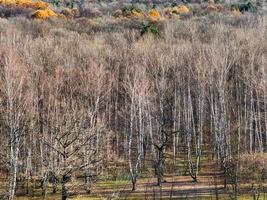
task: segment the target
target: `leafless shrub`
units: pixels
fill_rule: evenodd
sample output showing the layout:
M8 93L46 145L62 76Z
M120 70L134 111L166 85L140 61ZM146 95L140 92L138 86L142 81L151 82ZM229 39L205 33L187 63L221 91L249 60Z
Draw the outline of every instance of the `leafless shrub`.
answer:
M256 154L245 154L241 156L238 163L240 168L239 175L241 179L247 182L251 181L254 182L258 183L262 181L265 182L267 177L267 154L258 153Z
M167 161L178 155L183 147L187 152L185 166L190 165L192 178L197 179L201 163L202 149L204 145L220 159L222 168L232 177L244 177L239 180L261 181L266 179L266 155L266 114L266 17L258 16L243 16L239 19L229 18L222 16L209 16L180 22L170 22L158 24L161 35L155 38L151 33L140 36L140 21L126 21L102 18L37 21L23 18L0 19L0 56L10 50L8 60L16 83L25 78L29 84L18 91L15 86L10 87L17 99L8 99L19 108L14 112L9 112L10 116L16 117L18 125L26 125L20 129L21 139L15 145L20 149L17 157L21 169L28 187L36 180L47 179L47 173L61 178L63 172L74 177L79 176L87 169L103 175L114 173L114 178L128 173L126 164L138 161L137 169L147 169L148 174L153 175L152 167L160 163L159 183L163 180L164 170L170 168ZM10 145L12 141L8 137L7 123L0 120L1 130L5 134L0 134L1 144L0 154L4 161L0 163L0 167L8 169ZM7 83L5 76L1 76L0 105L0 117L6 116L7 112L4 94L8 91L3 86ZM129 157L129 135L132 139L131 143L132 151ZM115 191L113 196L118 198L122 197ZM89 141L85 140L91 135L95 136ZM7 62L3 56L0 63ZM28 110L19 110L26 105ZM116 168L119 161L124 164ZM232 159L238 157L237 163ZM251 155L243 154L249 151Z
M31 14L33 10L29 8L20 7L12 6L1 6L0 4L0 17L4 18L17 17L30 17L30 12Z

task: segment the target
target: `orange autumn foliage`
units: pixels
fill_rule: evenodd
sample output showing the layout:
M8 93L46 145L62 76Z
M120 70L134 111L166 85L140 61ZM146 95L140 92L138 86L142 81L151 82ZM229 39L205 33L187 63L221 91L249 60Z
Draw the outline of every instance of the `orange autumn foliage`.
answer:
M172 12L174 12L178 14L188 14L190 12L189 8L184 5L180 6L176 6L172 8Z
M151 19L151 20L155 21L160 20L161 16L159 12L155 9L151 9L149 12L149 16Z
M41 1L36 1L38 2L33 3L32 7L36 9L45 9L49 7L49 4L45 2Z
M30 0L0 0L0 4L5 5L10 5L19 6L27 8L38 9L45 9L49 7L49 4L45 2L41 1L38 1L34 2Z
M34 12L32 16L35 18L40 19L49 19L47 18L58 16L54 11L49 8L47 8L43 10L38 10Z
M16 6L26 8L30 8L34 10L36 10L32 15L32 17L40 19L46 19L50 17L59 16L59 15L54 12L50 7L49 3L47 3L43 1L39 1L23 0L0 0L0 5Z

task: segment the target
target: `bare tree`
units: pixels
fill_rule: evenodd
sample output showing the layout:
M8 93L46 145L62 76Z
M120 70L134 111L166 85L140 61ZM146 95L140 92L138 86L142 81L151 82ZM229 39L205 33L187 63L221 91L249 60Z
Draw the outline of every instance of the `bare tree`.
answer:
M5 123L8 134L10 148L9 155L9 161L10 159L9 168L9 190L8 199L11 200L14 198L16 188L18 172L19 158L19 151L21 139L28 121L26 113L29 104L30 94L28 88L28 79L27 73L22 63L11 48L2 55L1 72L1 89L2 97L1 102L5 109Z

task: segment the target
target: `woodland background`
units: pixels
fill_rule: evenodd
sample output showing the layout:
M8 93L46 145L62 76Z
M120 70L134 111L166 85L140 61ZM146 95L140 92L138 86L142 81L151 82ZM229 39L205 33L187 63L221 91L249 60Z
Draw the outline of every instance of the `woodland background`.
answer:
M187 182L198 185L202 183L209 188L203 194L217 198L222 193L225 198L236 199L242 194L248 194L255 199L265 197L267 173L267 22L266 15L247 13L238 17L223 14L199 16L177 21L169 20L155 23L156 33L134 20L127 21L107 18L54 19L45 21L30 20L22 17L0 18L0 183L0 199L8 199L28 197L37 198L65 199L70 196L82 195L89 198L123 199L132 194L133 199L160 198L175 199L184 194L194 194L194 190L181 190L181 186L189 184L181 181L178 177L186 177ZM110 182L114 185L123 181L117 188L109 185L99 186L99 182ZM177 183L179 192L175 195ZM146 183L149 178L153 183Z

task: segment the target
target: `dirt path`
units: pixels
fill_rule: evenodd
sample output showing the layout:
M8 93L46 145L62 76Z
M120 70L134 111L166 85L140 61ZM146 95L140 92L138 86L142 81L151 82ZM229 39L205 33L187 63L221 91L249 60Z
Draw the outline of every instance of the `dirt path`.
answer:
M163 183L161 188L156 186L156 180L152 179L148 180L148 183L138 184L138 191L134 192L129 196L136 196L136 194L143 194L148 197L156 197L156 199L164 198L168 199L171 197L174 199L195 197L215 195L216 193L219 194L225 193L225 190L223 189L223 185L221 180L215 179L215 175L214 177L213 174L209 174L205 175L200 175L197 182L192 182L191 177L187 176L169 177L164 180L167 181Z
M131 184L128 182L124 182L124 184L119 184L116 189L114 188L112 189L108 187L100 187L97 189L107 192L111 192L117 190L117 192L113 192L112 196L116 196L120 199L193 199L191 198L198 199L201 197L209 197L212 195L220 194L224 194L226 192L223 188L223 182L221 178L221 173L218 169L216 163L212 162L208 164L203 165L203 172L201 171L198 177L198 182L193 182L191 176L176 176L168 175L164 177L164 181L161 187L156 186L156 178L143 178L138 180L137 186L137 190L133 192L131 190ZM102 191L102 195L105 196L105 195Z

